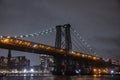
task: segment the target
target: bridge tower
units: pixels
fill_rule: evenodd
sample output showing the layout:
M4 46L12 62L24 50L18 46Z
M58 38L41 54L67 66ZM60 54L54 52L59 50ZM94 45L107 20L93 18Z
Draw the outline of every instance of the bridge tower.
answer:
M12 68L11 67L11 57L12 57L11 53L11 49L8 49L8 63L7 61L8 69Z
M64 45L64 50L65 48L66 52L64 59L59 56L54 58L55 64L54 70L54 74L59 75L65 75L63 74L67 75L75 73L72 71L75 71L73 66L73 62L72 61L71 62L69 58L71 51L72 47L71 36L70 31L71 25L70 24L66 24L64 25L60 25L56 26L56 36L55 47L58 48L63 48L62 45ZM64 39L64 44L62 40Z
M65 49L67 54L69 54L72 48L72 44L71 39L70 29L71 25L70 24L66 24L64 25L60 25L56 26L56 36L55 47L58 48L62 48L62 45L65 45ZM65 44L62 44L62 38L65 38Z
M55 47L57 48L61 48L61 43L62 39L61 36L62 38L61 32L62 34L62 25L58 25L57 27L56 25L56 36Z
M71 38L70 29L71 25L70 24L66 24L63 26L65 29L65 47L67 55L68 55L72 52L70 52L72 48Z

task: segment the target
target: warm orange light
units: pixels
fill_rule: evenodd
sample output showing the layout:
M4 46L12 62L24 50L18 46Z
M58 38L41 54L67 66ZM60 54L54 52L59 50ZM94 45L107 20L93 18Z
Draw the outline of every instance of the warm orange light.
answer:
M93 69L94 72L98 71L96 70L98 69Z
M82 53L82 57L85 57L84 53L83 55Z
M8 43L9 41L9 39L7 38L3 40L5 41L3 42Z

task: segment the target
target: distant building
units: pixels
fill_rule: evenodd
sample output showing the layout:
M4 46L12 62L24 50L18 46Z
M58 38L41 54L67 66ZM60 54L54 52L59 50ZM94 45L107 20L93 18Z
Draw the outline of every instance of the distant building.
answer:
M52 71L53 65L54 65L54 61L52 56L46 55L41 54L40 57L40 70L45 71Z
M112 59L111 58L111 63L115 65L119 65L120 67L120 60Z
M30 66L30 60L26 59L26 57L24 56L20 56L12 57L10 53L9 52L8 57L0 56L0 69L5 69L9 70L13 69L22 70L24 68L26 68Z

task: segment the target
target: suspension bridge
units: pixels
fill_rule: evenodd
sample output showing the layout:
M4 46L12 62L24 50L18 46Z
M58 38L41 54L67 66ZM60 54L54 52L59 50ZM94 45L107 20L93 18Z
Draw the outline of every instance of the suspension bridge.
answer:
M21 51L26 52L38 54L41 54L50 55L54 57L54 60L55 64L53 74L54 74L63 75L61 74L69 75L74 74L76 69L82 69L80 70L82 74L86 74L91 73L94 68L105 68L110 66L111 67L109 62L107 63L100 57L96 56L96 53L87 42L87 41L84 40L77 31L72 28L70 24L66 24L64 25L58 25L55 27L47 29L47 30L36 33L26 35L14 36L1 36L0 39L0 48L7 49L9 50L8 53L11 54L11 50ZM48 45L46 44L38 43L26 40L24 40L24 38L33 37L44 35L55 32L56 32L55 46ZM73 45L77 50L78 51L73 50Z

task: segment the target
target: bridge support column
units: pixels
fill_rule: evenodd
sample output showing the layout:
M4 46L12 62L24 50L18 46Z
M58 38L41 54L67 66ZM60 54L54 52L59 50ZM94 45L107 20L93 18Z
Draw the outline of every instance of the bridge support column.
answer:
M55 64L53 74L56 75L65 75L66 68L65 61L64 59L60 57L58 57L54 58L54 60Z
M71 39L71 35L70 31L71 25L70 24L66 24L64 25L65 33L65 44L66 56L67 56L66 61L66 70L65 74L68 75L74 75L75 73L75 61L72 60L71 57L72 44Z
M61 39L62 35L61 32L62 34L62 27L63 26L59 25L57 26L56 27L56 36L55 47L57 48L61 48L61 44L62 38Z
M12 54L11 56L11 51L12 50L8 49L8 62L7 63L9 71L11 68L11 60Z

